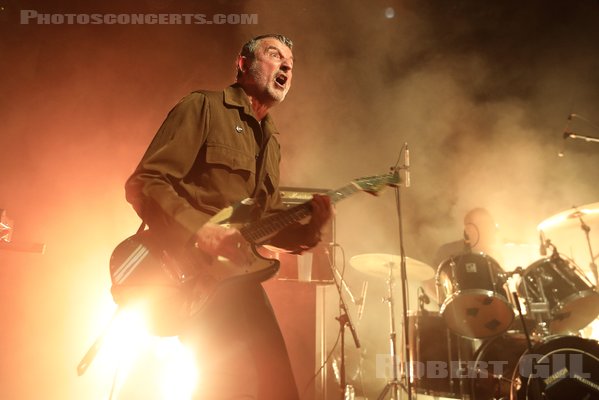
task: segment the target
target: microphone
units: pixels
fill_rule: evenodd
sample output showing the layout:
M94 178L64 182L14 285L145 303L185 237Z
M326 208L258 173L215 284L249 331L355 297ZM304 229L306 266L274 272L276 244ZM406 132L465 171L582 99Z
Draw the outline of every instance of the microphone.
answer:
M410 159L408 143L406 141L404 145L405 147L404 163L405 171L405 187L410 187L411 184L410 179Z
M359 303L359 307L357 313L358 320L361 320L363 313L365 305L365 301L367 292L368 285L368 281L364 281L362 287L360 298L358 302Z
M546 256L547 254L547 247L546 240L544 234L542 230L539 230L540 247L539 252L541 256Z
M463 232L463 238L464 248L465 252L471 252L472 248L472 246L469 235L467 233L465 229Z

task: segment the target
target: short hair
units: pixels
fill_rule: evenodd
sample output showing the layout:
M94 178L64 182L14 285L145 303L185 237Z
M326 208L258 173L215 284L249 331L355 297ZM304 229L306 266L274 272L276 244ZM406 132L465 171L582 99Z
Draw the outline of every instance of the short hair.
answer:
M256 49L259 43L262 39L271 38L277 39L279 41L290 49L294 48L292 40L285 36L281 34L263 34L255 37L251 39L243 45L240 51L240 56L245 57L249 59L254 59ZM238 66L237 69L237 79L239 79L242 73Z

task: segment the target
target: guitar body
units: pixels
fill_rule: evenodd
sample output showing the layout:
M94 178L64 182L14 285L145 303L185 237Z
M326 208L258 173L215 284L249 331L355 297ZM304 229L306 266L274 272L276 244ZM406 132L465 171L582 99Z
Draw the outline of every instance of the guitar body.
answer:
M250 245L250 251L253 256L251 263L240 265L235 264L223 257L211 257L194 248L166 249L157 234L149 230L145 230L129 237L120 243L113 251L110 260L111 289L114 301L120 306L136 305L143 308L151 331L161 336L172 336L178 333L182 325L189 317L199 313L221 286L241 281L262 282L274 276L279 268L279 260L265 258L258 253L254 245ZM229 207L209 220L214 223L235 227L229 223L233 208Z

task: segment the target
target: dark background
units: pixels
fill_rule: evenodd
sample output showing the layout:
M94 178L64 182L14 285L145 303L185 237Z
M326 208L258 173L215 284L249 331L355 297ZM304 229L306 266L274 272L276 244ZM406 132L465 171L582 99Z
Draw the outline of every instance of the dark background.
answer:
M274 110L283 146L282 185L334 189L357 177L384 173L395 163L404 142L410 145L412 186L401 192L406 255L428 263L439 244L461 237L461 217L470 208L483 205L493 212L506 241L537 248L537 224L573 206L591 206L599 201L599 144L561 138L565 129L599 137L599 1L523 1L427 0L353 2L183 1L154 0L123 2L27 1L0 1L0 205L15 222L13 242L43 242L48 246L44 255L1 250L0 276L4 323L0 333L0 397L10 399L80 399L107 398L113 366L98 365L82 378L76 378L75 365L111 315L112 303L109 292L108 259L115 245L135 230L139 221L124 199L123 185L169 109L183 96L194 89L219 89L234 81L234 59L243 41L266 32L283 32L295 41L294 83L288 99ZM398 227L393 190L376 198L360 193L337 207L337 240L348 256L371 252L398 254ZM28 9L44 13L258 13L258 25L63 25L19 24L19 12ZM387 328L385 310L380 304L366 309L367 317L361 328L384 346ZM373 278L370 296L385 294L380 281ZM357 291L365 276L355 273L349 279ZM576 230L564 247L581 245ZM571 254L581 264L588 263L588 253ZM565 157L556 156L565 143Z

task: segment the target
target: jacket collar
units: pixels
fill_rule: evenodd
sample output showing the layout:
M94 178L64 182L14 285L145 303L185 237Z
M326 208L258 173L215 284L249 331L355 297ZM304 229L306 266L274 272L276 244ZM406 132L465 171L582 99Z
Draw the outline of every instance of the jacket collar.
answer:
M224 100L225 104L236 107L243 108L244 113L256 119L252 110L249 98L243 89L239 84L236 83L224 89ZM262 127L264 131L274 134L278 134L279 133L275 126L269 112L262 121Z

